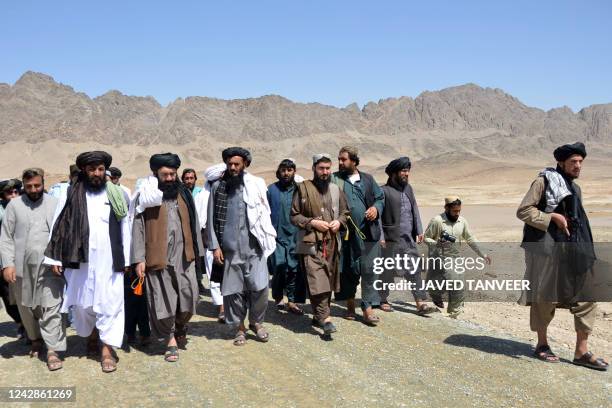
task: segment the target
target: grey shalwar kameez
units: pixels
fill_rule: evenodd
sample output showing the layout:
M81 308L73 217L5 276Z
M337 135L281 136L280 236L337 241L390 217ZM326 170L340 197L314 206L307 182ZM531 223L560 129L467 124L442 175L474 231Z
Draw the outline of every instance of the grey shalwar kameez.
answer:
M222 248L224 259L224 269L221 290L224 300L224 308L227 325L236 326L245 320L248 311L249 322L252 326L263 322L267 308L268 298L268 285L269 277L267 263L262 250L257 240L249 231L246 205L243 198L243 192L244 186L240 185L237 189L227 192L227 212L223 235L223 242L219 243L214 226L214 199L219 182L212 185L208 208L207 226L209 249L213 251L218 248Z
M54 274L49 267L42 264L58 200L50 195L44 194L42 198L34 202L24 195L11 201L7 207L2 224L2 230L0 238L0 251L3 267L15 266L16 272L16 282L9 285L11 298L17 306L29 339L34 340L43 339L49 351L66 351L66 331L62 321L60 310L63 298L65 279Z
M167 264L164 269L147 271L145 277L150 326L154 336L165 341L175 335L178 336L186 334L186 324L196 312L196 308L199 297L195 268L195 261L187 262L184 253L184 241L181 221L177 199L165 200L161 203L167 209ZM145 262L145 227L144 212L135 217L132 234L132 263ZM203 254L203 248L201 234L196 234L193 238ZM199 225L197 219L195 225Z

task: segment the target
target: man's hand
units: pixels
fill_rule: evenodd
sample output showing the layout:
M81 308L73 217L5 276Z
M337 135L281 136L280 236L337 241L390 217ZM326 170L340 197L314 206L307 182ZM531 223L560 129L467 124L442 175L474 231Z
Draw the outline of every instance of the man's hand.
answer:
M487 265L491 265L492 261L492 259L487 255L485 255L484 258Z
M3 277L4 279L7 283L15 283L16 281L16 270L14 266L10 267L7 267L2 270Z
M563 215L556 213L552 213L551 216L552 221L556 224L559 229L565 233L568 237L570 236L570 232L568 228L568 226L567 219Z
M223 264L224 262L224 256L222 251L221 248L216 248L218 249L215 249L213 254L214 260L215 263L219 265Z
M416 239L416 243L419 244L421 244L424 240L424 235L422 234L418 235L417 235Z
M384 240L382 240L378 243L380 243L381 248L386 248L386 241Z
M57 275L60 276L61 276L63 272L63 268L62 266L54 265L52 267L52 272Z
M339 221L335 220L333 220L328 224L330 229L332 233L337 233L339 230L341 225Z
M144 278L145 274L146 267L146 263L144 262L140 262L136 264L135 271L138 278Z
M368 221L372 221L376 219L378 215L378 211L377 211L376 207L370 207L365 213L365 217Z
M330 229L330 224L326 222L327 221L313 219L311 222L312 228L313 228L320 232L326 232Z

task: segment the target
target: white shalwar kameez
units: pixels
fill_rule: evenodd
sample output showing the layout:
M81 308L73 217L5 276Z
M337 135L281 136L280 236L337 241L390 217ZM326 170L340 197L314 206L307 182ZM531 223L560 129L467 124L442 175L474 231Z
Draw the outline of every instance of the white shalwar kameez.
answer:
M99 193L86 192L86 196L89 227L89 246L88 263L81 263L79 269L65 268L66 287L62 309L62 313L67 313L69 308L73 305L73 324L79 336L88 337L96 326L101 342L114 347L121 347L123 341L124 327L124 278L123 273L113 271L113 261L109 231L109 220L111 208L105 189ZM131 233L129 219L126 215L121 221L122 238L125 266L129 266ZM56 214L54 224L65 203L66 197L64 196ZM45 263L52 265L61 265L61 262L46 258Z

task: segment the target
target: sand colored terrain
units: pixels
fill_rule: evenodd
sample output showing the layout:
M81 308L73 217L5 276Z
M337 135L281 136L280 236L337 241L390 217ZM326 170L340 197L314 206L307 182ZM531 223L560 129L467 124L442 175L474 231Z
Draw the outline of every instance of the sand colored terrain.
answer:
M514 303L468 303L460 320L451 320L443 312L424 319L414 313L411 295L395 301L396 313L381 314L382 322L376 329L341 319L343 304L334 305L333 311L339 330L333 341L325 343L309 324L310 316L296 317L276 311L271 301L266 320L272 339L269 344L259 344L251 336L244 348L232 347L227 327L216 323L209 297L204 297L191 324L191 341L176 365L168 364L152 349L119 350L119 371L111 375L102 374L97 362L84 358L84 345L73 331L69 330L69 351L64 370L48 374L42 362L26 357L27 347L13 338L13 329L5 312L0 310L0 386L76 386L78 406L168 404L172 406L190 404L202 406L352 406L359 404L386 406L611 406L612 384L609 373L602 374L570 365L575 337L572 318L567 310L559 310L550 328L551 347L565 360L556 365L542 363L531 357L534 334L529 329L529 309ZM515 216L516 207L542 165L536 161L522 163L518 160L493 161L471 156L469 162L453 156L445 158L416 160L411 176L424 223L441 211L443 196L457 193L464 201L463 215L468 219L473 231L481 241L519 241L523 225ZM586 160L580 181L596 241L612 241L612 179L604 159ZM71 156L61 147L51 142L25 146L17 142L5 144L2 150L2 175L15 176L22 167L37 165L52 169L47 182L58 181ZM132 186L136 175L146 174L146 160L152 152L173 150L173 146L125 147L112 149L117 165L123 168L126 184ZM612 359L612 304L601 304L590 344L593 351ZM366 155L364 170L372 171L380 182L384 182L384 164L390 157L378 157L374 163ZM251 171L273 182L273 162L260 162ZM211 163L196 160L194 152L185 156L184 164L201 170ZM77 144L71 152L93 148L90 144ZM309 176L307 166L301 166L300 173Z

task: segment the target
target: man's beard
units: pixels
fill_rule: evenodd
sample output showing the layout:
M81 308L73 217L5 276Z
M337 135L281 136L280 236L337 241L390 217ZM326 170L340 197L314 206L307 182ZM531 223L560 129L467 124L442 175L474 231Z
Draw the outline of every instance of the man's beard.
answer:
M231 193L235 191L235 190L239 188L239 186L244 184L244 171L242 171L237 175L232 175L228 172L224 175L224 179L226 184L226 191L227 193Z
M328 190L331 179L328 176L328 178L324 180L320 178L315 174L313 181L313 183L321 194L325 194Z
M446 216L448 220L454 223L455 222L458 220L459 216L452 216L449 211L445 211Z
M163 192L163 198L168 200L177 199L179 191L180 183L177 181L173 181L165 182L159 181L158 186L159 190Z
M97 193L105 189L106 185L106 181L105 177L99 177L93 176L95 177L85 177L84 182L84 184L86 191L90 192Z
M340 174L346 177L350 176L355 173L354 172L355 169L354 168L344 167L339 167L339 170Z
M398 186L403 187L407 186L408 184L408 179L403 179L401 176L397 175L395 177L395 182Z
M26 193L27 197L33 202L36 202L42 198L43 194L43 192L38 192L34 193Z
M578 176L574 176L569 174L565 172L564 168L562 168L558 163L557 165L557 170L561 175L570 180L574 180L579 177Z
M291 176L289 179L279 178L279 181L282 187L287 187L293 184L294 182L294 176Z

